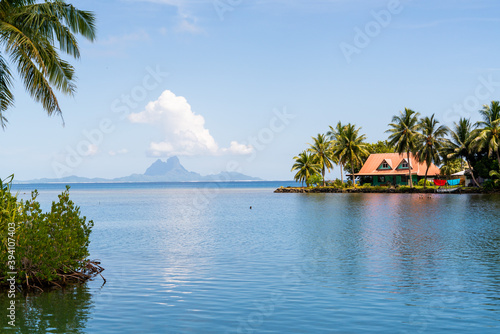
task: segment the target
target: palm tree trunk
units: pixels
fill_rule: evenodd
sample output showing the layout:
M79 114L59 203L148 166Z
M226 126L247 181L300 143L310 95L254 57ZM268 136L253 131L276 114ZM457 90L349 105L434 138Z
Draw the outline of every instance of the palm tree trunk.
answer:
M469 159L466 158L467 163L469 167L470 171L474 184L478 187L479 187L479 185L476 179L475 178L473 171L473 168L471 164L470 163Z
M342 163L339 163L340 171L342 186L343 184L343 174L342 167Z
M500 167L500 153L498 149L497 149L496 153L497 157L497 160Z
M410 188L413 188L413 184L412 180L411 171L410 154L409 150L408 152L407 150L407 159L409 174L409 178Z
M323 165L322 171L323 183L323 187L325 187L325 166Z
M426 170L424 178L424 187L422 188L426 189L427 176L429 168L430 168L430 164L428 164Z
M355 177L354 174L354 167L352 159L352 154L350 159L351 169L351 174L353 185L356 189L356 185L354 177Z

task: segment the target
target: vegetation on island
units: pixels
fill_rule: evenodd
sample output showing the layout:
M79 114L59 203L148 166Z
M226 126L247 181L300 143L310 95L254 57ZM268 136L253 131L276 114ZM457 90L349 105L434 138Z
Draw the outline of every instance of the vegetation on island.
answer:
M48 115L63 115L55 91L72 96L76 89L74 68L65 58L79 59L80 55L76 34L92 41L96 38L95 15L91 12L80 10L63 0L1 0L0 5L0 125L5 131L7 120L6 111L14 106L13 75L16 71L26 90L35 101L41 104ZM99 263L87 261L89 240L93 222L81 216L79 208L69 199L69 188L59 196L59 201L53 203L50 212L42 213L35 189L30 200L21 201L11 194L10 182L0 182L0 238L2 249L0 253L0 287L7 285L12 292L22 287L41 289L45 286L61 286L71 281L83 281L102 271Z
M321 185L340 188L356 187L355 176L371 153L398 153L410 158L410 153L419 161L426 162L428 167L433 163L440 168L442 176L449 176L464 169L471 178L474 186L479 187L478 177L486 180L481 186L487 190L500 189L500 101L491 101L490 105L484 105L479 112L482 119L474 124L468 119L462 118L450 128L440 124L434 115L421 117L419 113L408 108L393 117L387 131L388 136L387 140L367 144L365 135L360 132L362 128L350 123L344 125L339 121L335 127L329 126L329 131L324 134L318 134L308 148L295 157L292 171L296 172L294 179L299 182L305 183L307 187L318 184L317 179L321 178ZM325 181L325 172L333 170L335 164L340 167L341 180ZM427 180L429 168L426 169L424 178L416 185L423 188L432 187L432 183ZM351 175L350 183L345 183L343 177L344 171ZM366 187L371 185L362 176L358 183ZM414 187L410 168L409 171L409 190Z

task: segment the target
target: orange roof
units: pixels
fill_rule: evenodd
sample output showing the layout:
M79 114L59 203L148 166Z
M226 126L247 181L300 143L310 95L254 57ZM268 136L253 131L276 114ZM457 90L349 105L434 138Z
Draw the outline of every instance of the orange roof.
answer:
M371 154L359 172L354 175L359 176L389 175L408 175L408 169L397 169L401 162L406 161L407 156L406 154L390 153L381 153L379 154ZM424 162L417 162L412 154L410 154L410 158L411 174L420 176L424 176L428 165ZM429 176L435 175L440 173L440 169L433 164L431 164L427 174ZM378 169L384 161L384 160L389 163L391 169Z

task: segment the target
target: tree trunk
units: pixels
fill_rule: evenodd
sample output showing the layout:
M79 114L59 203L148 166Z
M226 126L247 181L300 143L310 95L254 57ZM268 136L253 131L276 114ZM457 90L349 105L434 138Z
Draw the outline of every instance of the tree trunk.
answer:
M352 155L350 160L351 168L351 173L353 185L356 189L356 187L354 172L354 167L352 159Z
M324 164L322 170L323 183L323 187L325 187L325 169Z
M342 163L339 163L340 168L340 172L342 185L343 185L343 174L342 167Z
M426 170L424 178L424 187L422 188L426 189L427 176L429 168L430 168L430 164L428 164Z
M466 159L468 165L470 170L473 181L476 186L479 187L479 185L476 179L475 178L473 171L473 168L468 159Z
M410 153L411 152L407 151L407 159L409 174L409 178L410 188L413 188L413 184L411 172L410 154Z
M498 149L497 149L496 153L497 155L497 160L500 167L500 153Z

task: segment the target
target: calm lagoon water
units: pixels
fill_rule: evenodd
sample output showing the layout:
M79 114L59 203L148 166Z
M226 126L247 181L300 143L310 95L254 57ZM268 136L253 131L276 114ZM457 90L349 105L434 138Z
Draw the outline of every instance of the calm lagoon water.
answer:
M81 207L82 213L95 221L91 245L91 259L101 259L107 284L99 277L86 285L36 296L19 297L18 318L22 333L373 333L377 332L400 333L499 333L500 329L500 196L435 194L423 197L409 194L274 194L273 190L284 182L219 184L141 184L73 185L70 196ZM62 189L63 185L37 185L45 209ZM23 198L35 185L18 185L14 187ZM3 310L7 299L1 296L0 303Z

